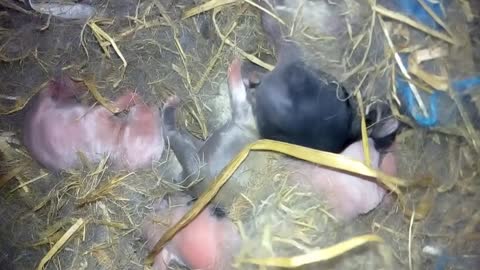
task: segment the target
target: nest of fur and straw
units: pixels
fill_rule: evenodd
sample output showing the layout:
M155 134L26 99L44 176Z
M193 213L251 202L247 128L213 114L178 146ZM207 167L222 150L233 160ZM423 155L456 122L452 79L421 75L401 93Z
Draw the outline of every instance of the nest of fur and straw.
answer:
M150 169L131 173L108 170L107 163L85 164L83 169L56 175L44 171L31 159L20 141L22 113L30 98L53 74L58 67L75 78L82 78L95 86L91 93L99 102L112 100L126 89L135 89L148 101L156 101L159 108L167 97L174 93L182 98L181 121L196 136L204 138L227 119L228 113L220 103L229 101L218 89L224 88L228 63L236 56L274 65L273 54L261 31L258 9L248 1L207 1L205 5L196 7L188 0L173 4L168 1L100 1L93 1L96 8L104 11L104 18L94 17L83 25L23 11L1 10L0 20L7 22L0 30L0 53L2 84L1 95L0 182L1 221L0 226L0 260L7 268L30 269L36 267L50 269L143 269L143 261L147 253L140 238L139 227L154 201L183 188L169 181L179 169L171 152L165 151L164 159ZM321 205L318 197L285 182L286 176L275 174L276 168L270 168L262 181L253 181L251 188L232 208L231 213L245 241L236 263L242 263L239 269L259 269L266 260L248 261L253 258L286 257L311 253L309 261L324 260L315 250L366 234L376 234L384 240L342 252L340 246L321 255L341 254L322 264L344 268L380 269L413 269L437 258L421 251L427 246L442 248L459 257L475 254L479 246L479 170L480 144L478 131L461 104L452 97L454 107L461 111L458 122L430 130L419 128L399 110L393 80L398 67L383 30L387 29L395 43L402 38L410 38L405 49L428 48L448 44L452 47L442 59L450 79L476 72L472 62L466 26L472 9L465 8L453 11L452 21L444 22L455 36L442 36L423 30L421 25L410 25L397 13L388 13L379 5L364 1L345 6L364 10L360 23L352 24L346 19L344 30L332 41L331 37L302 27L299 16L294 19L294 38L303 44L315 63L344 82L364 107L378 99L389 102L396 117L411 127L398 136L399 176L419 184L401 188L402 194L390 195L378 209L349 224L339 224ZM258 189L271 189L269 196L252 198ZM425 87L425 81L415 77L413 81L421 92ZM429 38L417 42L416 37L420 31ZM327 61L333 50L339 59ZM283 261L284 265L298 263L298 259Z

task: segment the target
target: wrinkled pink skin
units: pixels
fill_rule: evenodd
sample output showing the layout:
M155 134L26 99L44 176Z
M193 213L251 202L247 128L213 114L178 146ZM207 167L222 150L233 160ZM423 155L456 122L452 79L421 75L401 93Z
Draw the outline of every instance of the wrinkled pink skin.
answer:
M240 245L240 237L236 228L232 222L226 217L221 218L213 216L211 206L207 206L199 215L199 216L176 235L162 251L154 258L153 270L165 270L172 259L180 263L187 266L191 269L211 270L216 269L231 269L230 263L232 259L232 255L236 253ZM167 229L175 224L191 208L185 204L191 198L186 196L176 196L172 200L174 206L168 207L168 203L165 201L158 203L154 206L155 213L147 218L143 226L143 232L144 236L147 240L147 248L152 249L153 247Z
M367 213L379 205L387 191L374 182L375 179L369 179L343 172L330 169L305 162L296 160L288 162L289 171L294 172L291 180L312 186L314 191L325 197L328 205L331 209L331 213L337 218L344 221L353 219L359 215ZM373 168L381 170L390 175L396 175L395 157L392 153L388 153L380 161L380 153L373 148L373 140L369 138L370 156ZM341 154L364 163L364 155L362 141L357 141L346 148Z
M50 170L57 171L75 168L80 164L77 152L81 150L91 162L98 162L108 154L114 168L131 170L150 166L152 162L160 159L164 148L164 140L162 134L160 111L156 108L151 108L145 104L139 96L132 92L128 92L118 98L113 104L124 110L130 109L126 117L121 117L113 114L104 107L99 105L88 107L78 102L75 97L87 91L84 85L75 82L65 75L58 79L50 81L47 87L38 94L33 102L32 108L27 112L24 125L24 143L33 158Z

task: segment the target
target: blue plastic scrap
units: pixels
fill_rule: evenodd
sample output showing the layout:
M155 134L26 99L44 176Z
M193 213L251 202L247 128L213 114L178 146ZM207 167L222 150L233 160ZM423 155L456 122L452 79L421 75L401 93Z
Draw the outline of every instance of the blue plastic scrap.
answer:
M396 80L397 90L401 94L401 98L408 112L417 123L422 126L427 127L431 127L436 126L438 122L437 111L437 101L439 96L441 92L435 91L430 95L428 97L425 103L427 106L427 116L424 116L421 112L419 106L418 106L411 89L407 81L401 77Z
M435 89L431 95L425 95L426 99L423 100L427 108L426 108L428 116L424 116L421 112L415 99L409 84L405 79L400 76L397 76L396 83L397 90L408 114L421 126L426 127L433 127L438 125L437 105L439 99L443 93ZM397 2L399 10L417 21L434 29L440 30L441 26L437 24L434 20L421 5L417 0L403 0ZM452 86L455 91L463 92L480 84L480 76L477 76L452 82ZM446 0L433 3L430 1L424 1L427 6L440 18L445 18L441 5L442 3L446 4L451 1ZM408 61L407 61L409 54L400 54L402 61L406 68L408 68Z
M443 254L439 256L435 262L434 269L435 270L445 270L450 262L454 261L455 258L453 257L448 256L445 254Z
M460 93L467 92L467 90L471 90L473 88L478 85L480 85L480 76L475 76L477 77L472 77L467 79L461 80L456 81L452 83L453 88L458 92Z
M422 22L423 24L432 28L437 29L441 28L430 15L422 6L417 0L405 0L401 1L397 1L398 5L399 11L404 13L408 16L413 17L418 21ZM425 3L435 14L441 18L444 18L445 16L441 7L442 0L435 3L431 1L426 0Z

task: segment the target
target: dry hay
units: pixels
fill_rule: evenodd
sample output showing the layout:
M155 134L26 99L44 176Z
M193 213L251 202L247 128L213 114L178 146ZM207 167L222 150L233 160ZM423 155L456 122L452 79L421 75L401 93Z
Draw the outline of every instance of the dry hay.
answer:
M31 160L19 141L23 108L31 95L60 67L73 76L87 79L107 101L115 98L125 88L134 88L149 100L160 101L175 92L184 101L182 122L199 137L204 137L227 119L229 112L225 81L227 65L234 55L241 55L267 67L275 62L259 26L258 10L249 3L229 5L229 1L206 1L223 5L206 13L190 8L196 5L190 1L111 1L99 0L92 3L101 13L83 24L6 9L0 9L0 54L2 83L0 90L2 121L0 183L1 218L0 227L0 263L4 269L32 269L46 262L45 269L141 269L146 255L138 228L153 201L182 188L167 181L180 170L170 152L165 154L164 163L154 164L153 169L132 173L109 171L104 164L85 164L85 169L53 176L42 170ZM388 1L339 1L333 12L322 18L323 13L297 14L293 19L292 35L306 50L313 63L335 75L355 92L362 91L364 107L378 99L389 101L397 117L411 127L398 137L400 176L423 185L401 188L404 200L403 206L396 196L389 196L378 209L350 224L338 225L319 204L318 199L287 185L278 185L275 192L255 194L256 189L272 189L284 180L273 167L264 187L260 181L251 183L248 194L238 200L231 212L235 216L245 240L245 247L237 259L241 269L262 267L244 262L250 258L302 255L360 235L375 233L384 240L384 244L365 245L323 264L344 269L432 269L442 251L455 258L448 263L455 269L474 269L479 263L479 174L478 127L457 98L443 105L445 115L440 127L427 130L420 128L397 110L395 90L392 83L399 66L385 36L387 31L397 50L414 51L448 47L447 55L433 60L441 69L427 70L427 75L440 74L440 78L415 74L413 83L423 92L429 84L442 82L443 77L458 78L479 72L472 59L479 50L478 29L472 32L473 48L469 43L467 25L478 25L478 19L468 22L469 12L478 10L459 1L448 11L447 36L440 36L417 25L406 26L408 21L398 15ZM319 19L317 28L303 26ZM3 7L13 2L5 0L0 2ZM317 264L303 267L318 269ZM260 203L251 203L253 195ZM473 96L478 110L479 99Z

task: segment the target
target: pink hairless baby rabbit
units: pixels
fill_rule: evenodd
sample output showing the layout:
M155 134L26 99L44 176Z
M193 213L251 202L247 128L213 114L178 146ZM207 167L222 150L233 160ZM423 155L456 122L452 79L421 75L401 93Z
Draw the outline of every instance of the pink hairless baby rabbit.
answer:
M33 158L48 169L55 171L71 169L80 166L78 152L82 152L90 161L97 162L108 155L112 165L116 168L127 169L131 170L151 166L152 162L160 159L164 148L164 141L161 126L161 118L159 109L151 107L144 103L140 96L130 91L119 97L114 103L120 110L129 110L127 116L119 116L111 112L101 105L89 106L80 103L76 98L88 90L82 83L74 81L67 76L63 75L49 82L47 86L34 98L32 106L27 112L24 124L24 143Z
M226 217L224 211L211 205L210 205L199 214L199 216L178 233L160 253L155 256L153 267L154 270L166 270L170 262L173 260L192 269L212 270L217 269L231 269L232 257L240 247L240 236L234 224ZM190 208L189 202L192 198L187 195L178 194L170 198L170 206L165 199L154 204L154 213L147 218L143 226L143 232L144 236L147 240L147 247L151 249L156 243L168 228L176 224L180 219Z

